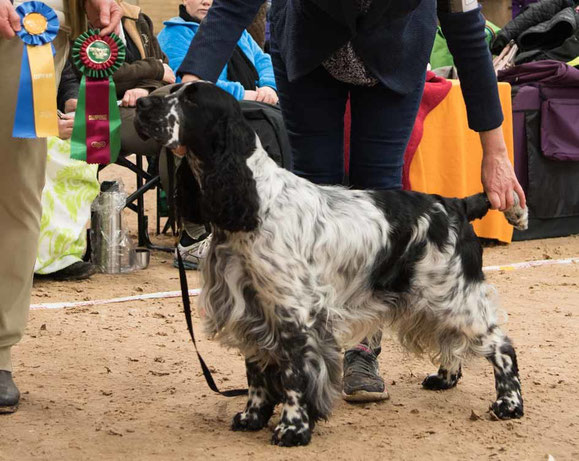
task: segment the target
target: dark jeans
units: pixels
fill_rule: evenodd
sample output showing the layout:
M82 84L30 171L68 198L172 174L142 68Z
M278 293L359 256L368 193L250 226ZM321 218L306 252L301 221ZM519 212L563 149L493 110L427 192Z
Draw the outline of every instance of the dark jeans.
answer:
M292 82L288 82L282 58L272 45L272 55L280 104L291 143L295 173L318 184L344 184L344 111L349 96L351 107L351 126L349 180L347 185L359 189L400 189L401 185L404 153L412 131L424 88L423 83L408 95L399 95L380 84L373 87L365 87L347 84L336 80L321 66L309 74Z

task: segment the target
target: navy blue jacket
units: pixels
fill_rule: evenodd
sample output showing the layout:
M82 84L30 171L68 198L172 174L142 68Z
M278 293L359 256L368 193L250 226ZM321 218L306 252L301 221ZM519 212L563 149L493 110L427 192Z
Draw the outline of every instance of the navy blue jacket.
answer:
M367 14L359 19L354 0L273 0L270 13L271 25L271 36L284 61L290 81L305 75L313 70L335 51L349 41L372 74L387 87L400 94L407 94L424 81L424 74L432 48L437 24L436 0L374 0ZM479 8L466 13L438 13L438 17L457 67L467 107L469 126L476 131L486 131L500 126L503 120L495 75L489 50L485 40L484 20ZM216 81L221 70L229 58L240 35L253 19L264 0L216 0L194 39L178 72L194 74L206 80Z

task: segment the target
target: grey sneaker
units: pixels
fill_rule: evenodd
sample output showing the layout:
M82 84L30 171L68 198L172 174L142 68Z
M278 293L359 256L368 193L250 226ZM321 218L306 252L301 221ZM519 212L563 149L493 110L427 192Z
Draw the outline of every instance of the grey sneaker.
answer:
M183 260L183 263L186 270L194 270L198 269L201 263L206 257L212 238L212 234L204 234L198 239L194 240L192 244L184 246L179 243L175 251L174 261L173 265L178 268L177 250L179 251Z
M343 395L344 400L351 402L369 402L389 399L388 393L385 389L384 379L379 374L379 369L376 355L368 348L360 344L357 348L346 351L344 356Z
M13 413L17 410L20 396L20 393L13 380L11 372L3 370L0 370L0 414L4 414Z

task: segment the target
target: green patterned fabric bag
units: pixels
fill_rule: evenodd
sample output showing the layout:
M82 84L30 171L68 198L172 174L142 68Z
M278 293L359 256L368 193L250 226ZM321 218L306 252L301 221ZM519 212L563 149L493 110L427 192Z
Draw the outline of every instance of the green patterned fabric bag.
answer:
M86 229L87 223L90 218L91 205L99 192L99 183L97 177L98 165L90 165L82 161L75 160L70 158L71 145L69 140L62 140L56 137L47 138L48 151L45 186L42 195L42 214L38 252L34 272L40 274L50 274L65 268L76 262L81 261L86 249Z

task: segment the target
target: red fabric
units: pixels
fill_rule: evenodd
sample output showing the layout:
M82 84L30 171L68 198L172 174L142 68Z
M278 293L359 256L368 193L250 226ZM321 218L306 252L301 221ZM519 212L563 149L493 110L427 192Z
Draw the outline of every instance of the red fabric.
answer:
M426 80L424 92L411 136L405 152L404 160L402 186L404 190L411 190L410 177L409 173L412 160L423 136L423 127L426 116L437 106L438 106L451 90L452 83L442 77L438 77L432 71L427 71Z
M414 155L422 138L424 121L427 115L446 97L450 90L452 85L450 81L438 76L429 70L426 76L426 82L424 92L415 123L404 157L403 178L403 190L411 190L409 177L410 165ZM350 101L348 98L344 119L344 150L345 168L347 174L349 170L350 142L351 116Z

